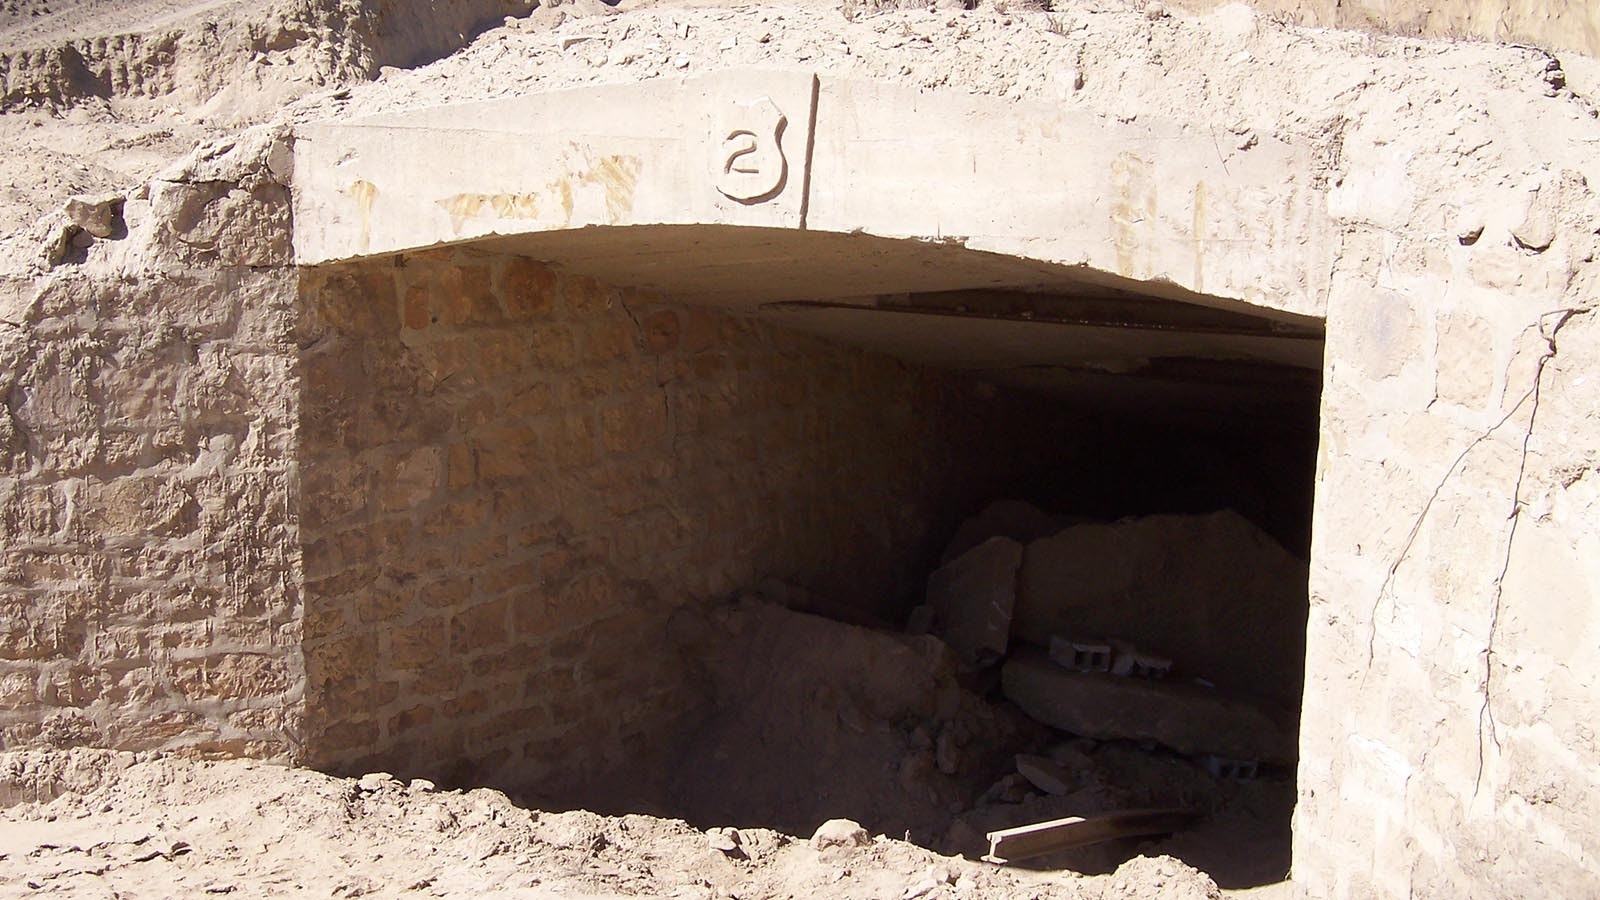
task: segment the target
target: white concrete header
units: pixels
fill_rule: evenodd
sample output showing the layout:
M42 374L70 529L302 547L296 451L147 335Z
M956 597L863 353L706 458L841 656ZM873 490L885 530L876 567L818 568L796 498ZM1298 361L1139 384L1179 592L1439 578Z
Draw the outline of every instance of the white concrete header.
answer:
M1312 184L1309 154L1266 137L1249 144L1180 123L1119 122L1039 104L763 70L572 90L302 127L296 134L295 244L298 262L311 265L507 235L545 234L594 226L707 225L865 234L932 241L1162 285L1304 315L1321 316L1333 251L1323 192Z

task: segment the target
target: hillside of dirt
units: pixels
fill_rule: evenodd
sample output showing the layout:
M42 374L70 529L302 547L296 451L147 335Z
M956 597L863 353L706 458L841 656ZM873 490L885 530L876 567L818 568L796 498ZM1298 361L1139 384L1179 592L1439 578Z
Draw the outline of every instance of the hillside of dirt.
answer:
M276 1L265 6L178 3L83 0L71 8L52 0L49 16L31 17L17 4L0 25L0 235L13 237L73 195L132 189L202 142L224 141L243 127L274 121L305 122L589 84L689 76L731 66L799 67L841 76L885 78L913 86L1055 102L1109 116L1213 120L1215 133L1243 142L1257 125L1228 110L1258 109L1262 123L1285 118L1268 110L1294 109L1291 119L1332 147L1360 114L1359 103L1399 92L1372 89L1406 82L1443 97L1481 81L1587 104L1600 86L1600 64L1579 54L1552 55L1534 48L1431 41L1296 27L1236 4L1195 16L1156 3L1090 0L1047 12L1035 3L986 2L974 9L902 8L875 0L805 0L743 6L720 0L677 2L574 0L529 5L525 0L484 0L447 4ZM1293 77L1311 57L1340 61L1342 87Z

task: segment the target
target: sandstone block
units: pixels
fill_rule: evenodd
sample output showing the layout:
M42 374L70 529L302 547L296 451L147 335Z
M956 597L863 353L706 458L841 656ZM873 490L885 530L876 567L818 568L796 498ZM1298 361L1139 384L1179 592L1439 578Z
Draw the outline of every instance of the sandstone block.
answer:
M200 660L175 665L171 678L174 687L193 700L221 699L230 700L264 698L282 693L288 686L283 660L275 655L251 653L226 653Z
M557 286L557 277L552 269L534 260L522 257L512 257L506 260L502 273L501 298L508 317L514 320L535 318L545 315L553 308Z
M966 663L985 666L1005 655L1008 645L1013 609L1016 597L1017 574L1023 558L1023 545L1005 536L988 540L930 574L926 598L935 615L935 633L953 648Z
M508 601L502 599L480 604L458 614L452 619L450 630L452 652L461 653L496 646L507 640L509 635L508 620Z
M429 284L429 294L432 322L445 327L495 324L503 320L504 316L492 290L489 267L482 264L441 267L433 271Z
M606 449L614 453L632 452L657 443L665 439L667 432L667 407L663 399L654 393L634 397L603 409L600 415L600 433Z
M1234 758L1290 763L1296 758L1294 733L1280 724L1277 712L1245 699L1186 684L1119 678L1108 674L1074 672L1061 668L1036 651L1013 654L1002 669L1002 688L1006 696L1036 720L1070 733L1103 740L1120 739L1156 742L1181 753L1195 755L1214 753Z
M390 633L390 652L387 659L393 666L404 669L418 668L432 664L441 658L448 650L448 628L444 617L437 616L424 619L412 625L393 628Z

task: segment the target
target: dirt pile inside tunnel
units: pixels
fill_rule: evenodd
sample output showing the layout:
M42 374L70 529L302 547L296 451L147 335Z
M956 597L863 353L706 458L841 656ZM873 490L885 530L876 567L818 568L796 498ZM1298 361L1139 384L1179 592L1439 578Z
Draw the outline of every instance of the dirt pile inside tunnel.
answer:
M1046 856L1028 866L1101 875L1142 854L1171 854L1208 872L1226 888L1276 884L1288 873L1289 818L1294 804L1292 717L1269 702L1221 694L1196 672L1198 655L1164 644L1180 660L1169 680L1085 674L1043 659L1058 680L1045 684L1045 702L1081 711L1088 726L1054 720L1002 682L1001 671L1045 653L1018 636L1003 667L1001 654L974 663L927 629L930 620L914 615L910 631L848 623L804 611L829 605L801 588L770 580L730 605L679 614L663 643L696 665L703 704L653 741L655 750L568 792L518 795L534 805L680 817L700 827L770 828L805 835L823 821L843 817L938 852L977 859L989 849L987 833L1072 816L1094 816L1134 809L1183 809L1199 816L1193 826L1161 838L1130 837ZM1304 611L1303 587L1296 601L1295 563L1260 532L1233 514L1158 517L1108 524L1061 519L1071 529L1121 534L1131 557L1161 550L1151 535L1187 534L1192 542L1163 551L1177 559L1233 550L1231 580L1221 570L1180 598L1191 616L1217 615L1214 598L1257 579L1257 600ZM1144 578L1141 603L1122 600L1129 635L1141 635L1139 617L1151 615L1160 574L1124 572ZM962 526L952 550L985 528L1005 531L1005 517L986 512ZM1072 622L1071 606L1044 604L1058 625ZM1194 567L1168 562L1167 576L1194 581ZM1281 562L1287 579L1262 579L1263 562ZM1137 692L1100 703L1106 687ZM1211 542L1236 532L1248 533L1252 540ZM1248 763L1248 771L1225 770L1233 763ZM1279 679L1297 685L1297 669ZM1110 622L1116 608L1095 611Z

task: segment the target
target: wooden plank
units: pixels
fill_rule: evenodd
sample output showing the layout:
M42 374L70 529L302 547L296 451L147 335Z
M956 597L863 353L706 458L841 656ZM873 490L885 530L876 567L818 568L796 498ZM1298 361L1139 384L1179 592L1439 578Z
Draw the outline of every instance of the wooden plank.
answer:
M1199 816L1195 811L1178 808L1130 810L1090 817L1070 817L1027 825L988 833L989 853L982 859L999 864L1029 859L1060 851L1120 838L1170 833L1186 827Z

